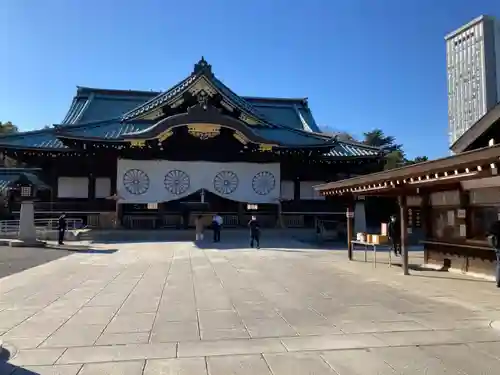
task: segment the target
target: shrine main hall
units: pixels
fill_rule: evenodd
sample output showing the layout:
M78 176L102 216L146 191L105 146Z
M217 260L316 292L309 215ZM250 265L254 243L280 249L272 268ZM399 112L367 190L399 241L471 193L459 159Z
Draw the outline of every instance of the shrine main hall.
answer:
M248 97L236 94L213 73L211 65L203 57L188 76L164 92L104 89L78 87L69 109L60 123L40 130L0 136L0 153L32 168L39 168L41 180L51 188L42 190L35 205L37 217L52 217L62 211L73 217L81 217L90 225L105 227L115 225L137 228L189 227L196 215L220 213L226 226L244 225L252 214L258 215L264 226L310 227L318 217L331 218L345 212L346 202L340 197L323 197L313 189L315 185L381 170L383 163L383 154L380 149L355 142L347 141L321 131L312 114L307 98ZM9 208L13 216L17 214L18 207L13 201Z

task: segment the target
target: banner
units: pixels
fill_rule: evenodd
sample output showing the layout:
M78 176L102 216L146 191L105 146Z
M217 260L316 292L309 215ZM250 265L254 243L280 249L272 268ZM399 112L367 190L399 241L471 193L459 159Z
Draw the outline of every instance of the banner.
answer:
M236 201L248 203L277 203L280 196L280 163L227 163L205 162L181 162L161 160L151 160L147 161L139 160L119 159L117 167L117 189L120 203L158 203L175 200L188 196L202 189L209 191L222 197Z

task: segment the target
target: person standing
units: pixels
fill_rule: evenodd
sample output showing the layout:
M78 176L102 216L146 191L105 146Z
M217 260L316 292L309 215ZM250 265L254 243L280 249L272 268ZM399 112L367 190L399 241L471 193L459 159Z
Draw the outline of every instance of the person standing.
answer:
M204 236L203 232L204 230L203 216L202 215L198 215L195 221L196 239L196 241L200 241L203 240Z
M250 247L253 248L255 242L257 250L258 249L260 249L260 225L256 217L257 216L252 216L250 221L248 222L248 226L250 229Z
M487 238L490 245L495 251L496 255L496 282L497 288L500 288L500 221L496 220L491 226L488 231L488 234Z
M399 221L395 215L392 215L390 221L388 225L388 234L394 253L396 256L401 255L401 226L399 222Z
M58 241L59 245L63 245L64 238L66 229L67 227L66 219L66 215L67 214L63 213L62 214L58 219Z
M223 220L221 216L217 213L217 214L213 216L212 222L213 232L213 241L216 242L220 242L221 234L221 229L223 222Z

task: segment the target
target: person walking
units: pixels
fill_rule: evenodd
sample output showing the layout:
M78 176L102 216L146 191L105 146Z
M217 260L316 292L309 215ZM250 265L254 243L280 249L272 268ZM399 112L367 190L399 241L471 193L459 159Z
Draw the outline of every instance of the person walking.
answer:
M392 215L390 221L388 225L388 234L394 253L396 256L401 255L401 226L399 222L399 221L395 215Z
M213 242L220 242L221 236L221 229L223 222L223 220L221 216L217 213L217 214L213 216L212 222L213 234Z
M195 221L196 241L200 241L204 239L204 228L203 217L202 215L198 215Z
M260 225L256 217L257 216L252 216L250 221L248 222L248 226L250 230L250 247L253 248L254 246L254 241L257 249L260 249Z
M494 250L496 254L496 282L497 288L500 288L500 221L496 220L491 226L488 231L488 234L487 238L490 245Z
M59 245L63 245L64 238L66 229L67 228L66 215L67 214L63 213L62 214L58 219L58 241Z

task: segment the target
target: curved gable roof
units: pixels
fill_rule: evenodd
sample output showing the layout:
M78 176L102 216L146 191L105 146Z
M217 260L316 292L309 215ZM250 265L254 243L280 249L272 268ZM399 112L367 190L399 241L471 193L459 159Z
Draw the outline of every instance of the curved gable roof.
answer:
M148 100L158 95L158 92L148 91L116 90L103 89L84 87L78 87L77 92L67 113L62 122L63 125L68 124L74 124L92 122L106 120L119 117L128 111L144 103Z

